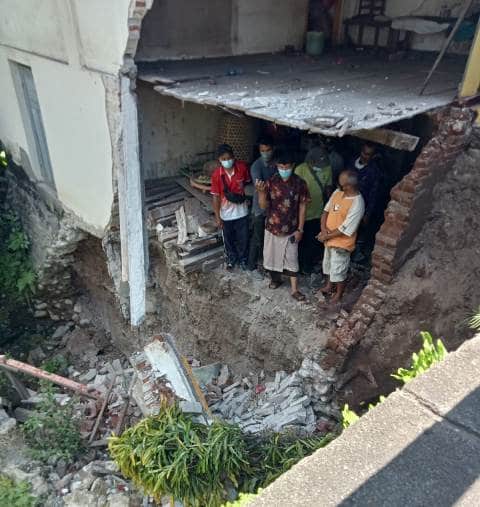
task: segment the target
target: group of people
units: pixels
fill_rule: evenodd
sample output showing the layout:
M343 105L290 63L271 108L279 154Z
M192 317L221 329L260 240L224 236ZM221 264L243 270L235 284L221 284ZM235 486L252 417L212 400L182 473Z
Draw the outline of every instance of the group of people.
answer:
M344 290L352 253L356 248L373 246L375 227L374 213L377 207L378 169L374 159L375 147L368 143L363 145L359 156L345 164L335 152L328 152L324 146L316 146L307 153L304 163L296 166L294 153L285 148L275 147L271 138L263 136L258 143L259 157L249 169L245 162L236 160L232 148L224 144L219 147L217 153L219 165L212 174L211 187L216 224L223 232L227 270L233 270L237 264L244 270L259 270L258 262L263 256L263 268L271 274L270 289L277 289L282 283L282 274L290 278L292 298L304 302L305 296L298 288L298 272L308 274L317 269L323 256L322 271L327 277L326 284L319 289L332 302L339 302ZM245 188L251 181L254 185L251 218Z

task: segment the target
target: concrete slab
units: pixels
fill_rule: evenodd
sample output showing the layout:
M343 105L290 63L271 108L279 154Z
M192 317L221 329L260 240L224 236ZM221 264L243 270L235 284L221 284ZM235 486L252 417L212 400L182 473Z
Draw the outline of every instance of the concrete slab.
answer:
M330 445L303 460L266 489L250 506L354 506L423 506L480 505L480 427L478 423L480 375L473 376L474 370L479 371L477 358L480 350L480 338L475 338L436 367L411 383L406 390L395 392L383 403L365 415Z
M403 390L417 398L437 413L454 423L464 426L480 435L480 336L468 341L456 352L447 356L443 362L436 365L423 375L406 385Z

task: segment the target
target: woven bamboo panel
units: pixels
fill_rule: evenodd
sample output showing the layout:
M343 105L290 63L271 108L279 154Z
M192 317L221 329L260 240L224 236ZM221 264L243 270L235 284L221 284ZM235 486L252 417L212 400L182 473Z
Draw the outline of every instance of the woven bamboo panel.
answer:
M257 131L257 126L255 121L243 115L239 116L235 116L230 114L225 114L221 119L219 129L218 144L229 144L234 150L235 157L240 160L251 162L253 155L253 150L256 139Z

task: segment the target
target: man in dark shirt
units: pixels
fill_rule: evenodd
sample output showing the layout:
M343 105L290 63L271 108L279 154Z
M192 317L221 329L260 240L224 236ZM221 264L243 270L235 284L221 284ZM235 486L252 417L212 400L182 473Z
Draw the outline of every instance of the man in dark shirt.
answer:
M281 274L284 273L290 277L292 297L298 301L304 301L305 297L298 289L298 282L297 277L299 269L298 260L298 244L302 238L306 212L306 207L309 197L307 186L304 180L293 173L294 158L287 150L278 150L275 155L275 161L277 165L277 172L266 182L257 180L255 184L258 194L260 207L266 210L266 218L265 235L263 255L264 259L264 266L271 274L270 288L275 289L281 285Z
M357 173L358 177L358 188L365 202L365 213L359 229L356 252L353 257L354 261L359 262L365 261L373 248L375 237L379 222L378 219L380 214L379 203L380 169L377 163L375 145L371 143L367 142L362 145L360 155L350 163L349 168Z
M250 241L250 246L248 264L248 268L252 271L257 268L257 263L262 254L264 241L265 219L265 211L259 206L257 189L255 189L253 198L252 211L252 223L253 227L252 234ZM268 136L264 136L259 139L258 144L260 156L252 165L250 170L252 182L261 181L266 182L276 171L276 167L273 161L273 153L274 147L272 138Z

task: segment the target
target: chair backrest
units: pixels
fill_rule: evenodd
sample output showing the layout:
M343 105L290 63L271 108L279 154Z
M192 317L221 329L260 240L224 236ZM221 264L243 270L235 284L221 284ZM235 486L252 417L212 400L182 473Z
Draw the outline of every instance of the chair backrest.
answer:
M386 0L360 0L358 14L361 15L372 15L370 16L385 15L385 6Z

